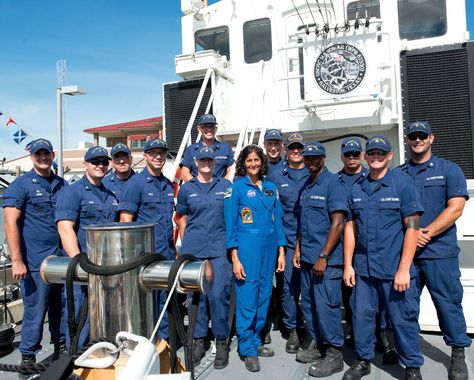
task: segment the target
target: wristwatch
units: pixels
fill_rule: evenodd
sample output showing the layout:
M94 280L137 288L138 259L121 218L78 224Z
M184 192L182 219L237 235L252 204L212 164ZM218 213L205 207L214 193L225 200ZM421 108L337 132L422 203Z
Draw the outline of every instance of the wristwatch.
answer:
M319 258L321 258L327 261L327 260L329 256L330 255L328 255L323 251L321 251L320 255L319 253Z

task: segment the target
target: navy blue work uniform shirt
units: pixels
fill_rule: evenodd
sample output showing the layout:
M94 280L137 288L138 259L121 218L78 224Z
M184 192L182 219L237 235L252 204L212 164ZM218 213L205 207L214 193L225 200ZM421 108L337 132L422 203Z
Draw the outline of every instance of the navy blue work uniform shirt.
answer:
M29 271L39 271L42 261L50 255L56 255L60 253L59 243L60 239L55 223L55 208L59 191L65 186L67 186L67 182L53 173L47 178L40 176L33 170L15 179L4 192L3 207L13 207L21 211L20 224L20 236L21 252L24 263Z
M233 154L231 147L226 143L215 140L211 147L213 150L215 155L214 159L215 161L215 165L213 171L213 177L225 177L228 166L229 167L234 163ZM186 150L184 154L181 164L182 165L190 169L191 175L196 178L198 172L197 168L194 162L195 157L198 151L204 146L201 139L198 142L190 145Z
M362 168L361 172L353 174L348 174L341 170L338 173L338 177L340 181L350 187L351 186L360 179L364 178L368 175L369 171L367 168L363 167Z
M423 209L421 205L415 188L407 177L388 171L384 177L374 183L368 176L354 184L350 189L349 201L350 209L348 219L354 221L357 235L354 256L354 269L358 275L385 280L393 279L398 268L401 257L404 238L404 229L403 219L415 213L422 213ZM414 274L413 264L410 270L412 277Z
M120 195L121 192L126 183L135 173L136 172L132 170L130 175L127 179L123 180L118 177L115 171L110 172L103 180L103 185L113 192L117 199L119 199Z
M226 246L226 233L224 215L224 198L226 190L231 186L231 182L223 178L218 178L214 177L210 183L201 183L196 177L181 186L177 200L176 210L180 215L188 215L182 243L181 252L185 254L191 254L200 259L220 257L226 256L227 251Z
M154 228L155 252L163 254L166 258L170 260L174 259L173 226L172 220L174 208L174 189L170 180L163 175L158 177L151 175L146 166L142 171L129 179L123 189L119 199L119 211L127 211L134 215L133 220L140 223L154 223Z
M432 223L446 208L448 200L455 197L462 197L469 200L466 179L462 171L457 164L443 159L433 155L427 162L420 164L416 164L411 161L397 168L411 177L420 196L422 205L425 211L420 220L420 226L425 227ZM460 250L457 244L456 224L452 226L440 234L432 238L427 246L418 250L416 257L426 259L456 257L459 255Z
M74 229L76 231L80 252L86 252L86 232L83 228L88 226L116 222L117 218L118 201L114 194L104 186L94 186L87 178L85 174L81 179L75 182L61 191L58 197L56 208L56 222L63 220L68 220L75 223Z
M268 169L268 173L267 177L273 172L275 172L280 173L286 165L286 160L284 160L280 158L277 162L274 163L269 161L267 163Z
M348 213L347 195L345 186L338 180L337 175L331 174L325 166L319 176L313 181L311 177L308 178L300 194L299 206L300 210L298 232L301 236L301 261L308 263L312 265L316 262L321 252L326 241L331 224L331 218L330 214L338 211ZM343 266L342 243L342 238L330 254L327 261L327 266Z
M288 243L289 249L294 249L296 245L296 240L298 224L299 208L297 205L301 191L309 176L308 168L296 169L291 168L285 164L279 171L272 171L267 177L268 180L276 184L280 198L281 203L284 214L283 221L283 226Z

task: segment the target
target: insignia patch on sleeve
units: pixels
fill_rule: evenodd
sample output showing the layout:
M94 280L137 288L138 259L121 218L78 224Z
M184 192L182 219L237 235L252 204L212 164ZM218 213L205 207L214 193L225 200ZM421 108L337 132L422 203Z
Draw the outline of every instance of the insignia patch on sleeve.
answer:
M252 224L253 222L253 217L252 212L250 208L243 208L241 211L242 223L245 224Z
M225 191L224 198L230 198L232 194L232 189L231 187L229 188Z

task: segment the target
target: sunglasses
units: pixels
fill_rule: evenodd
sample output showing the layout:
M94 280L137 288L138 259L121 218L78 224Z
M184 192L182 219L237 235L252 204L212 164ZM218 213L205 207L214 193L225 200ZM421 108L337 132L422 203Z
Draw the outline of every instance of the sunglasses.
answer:
M427 139L428 138L428 134L424 133L413 133L407 136L410 141L416 141L418 138L421 141L423 141Z
M359 158L361 154L360 152L345 152L347 153L343 153L343 155L345 158L349 158L351 157L355 158Z
M384 157L388 155L388 152L380 150L371 150L366 152L366 154L369 156L376 156L376 155Z
M104 165L102 166L107 166L109 165L109 161L108 159L104 159L94 158L88 161L88 162L95 166Z

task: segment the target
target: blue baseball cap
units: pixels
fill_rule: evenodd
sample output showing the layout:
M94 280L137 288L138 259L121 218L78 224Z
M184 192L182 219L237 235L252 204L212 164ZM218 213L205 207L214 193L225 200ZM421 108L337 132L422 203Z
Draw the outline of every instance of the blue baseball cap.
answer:
M348 139L344 139L341 145L341 153L356 152L362 152L362 146L361 141L357 138L346 138Z
M30 148L30 153L34 154L40 150L43 149L47 150L49 152L53 152L53 148L51 142L48 140L40 138L33 141L29 144Z
M199 120L198 124L200 125L203 124L217 124L217 121L214 115L210 114L205 114L200 117Z
M156 138L146 141L144 148L144 152L146 152L149 150L156 148L161 148L167 150L169 149L166 142L164 140L157 138Z
M288 135L285 141L285 146L288 147L292 144L294 143L298 143L304 147L305 145L303 135L300 133L296 132Z
M118 153L122 153L131 154L131 152L128 146L122 143L117 143L119 144L114 145L111 150L111 156L115 156Z
M88 161L94 158L103 157L104 157L110 160L110 158L106 149L100 146L95 146L90 148L86 151L86 152L84 156L84 161Z
M391 145L388 139L384 136L374 136L369 138L366 142L366 149L364 150L368 151L374 149L379 149L383 151L390 152L391 150Z
M202 159L206 158L210 158L214 159L215 157L214 151L212 148L208 147L202 147L196 154L195 159L199 160Z
M405 133L407 137L408 135L416 132L423 133L430 135L432 134L431 126L428 122L424 121L417 121L415 122L409 123L405 129Z
M325 148L321 143L317 141L313 141L306 144L304 150L302 154L304 156L325 156L326 152Z
M277 129L269 129L265 132L264 137L264 141L269 140L276 140L283 141L283 137L281 131Z

